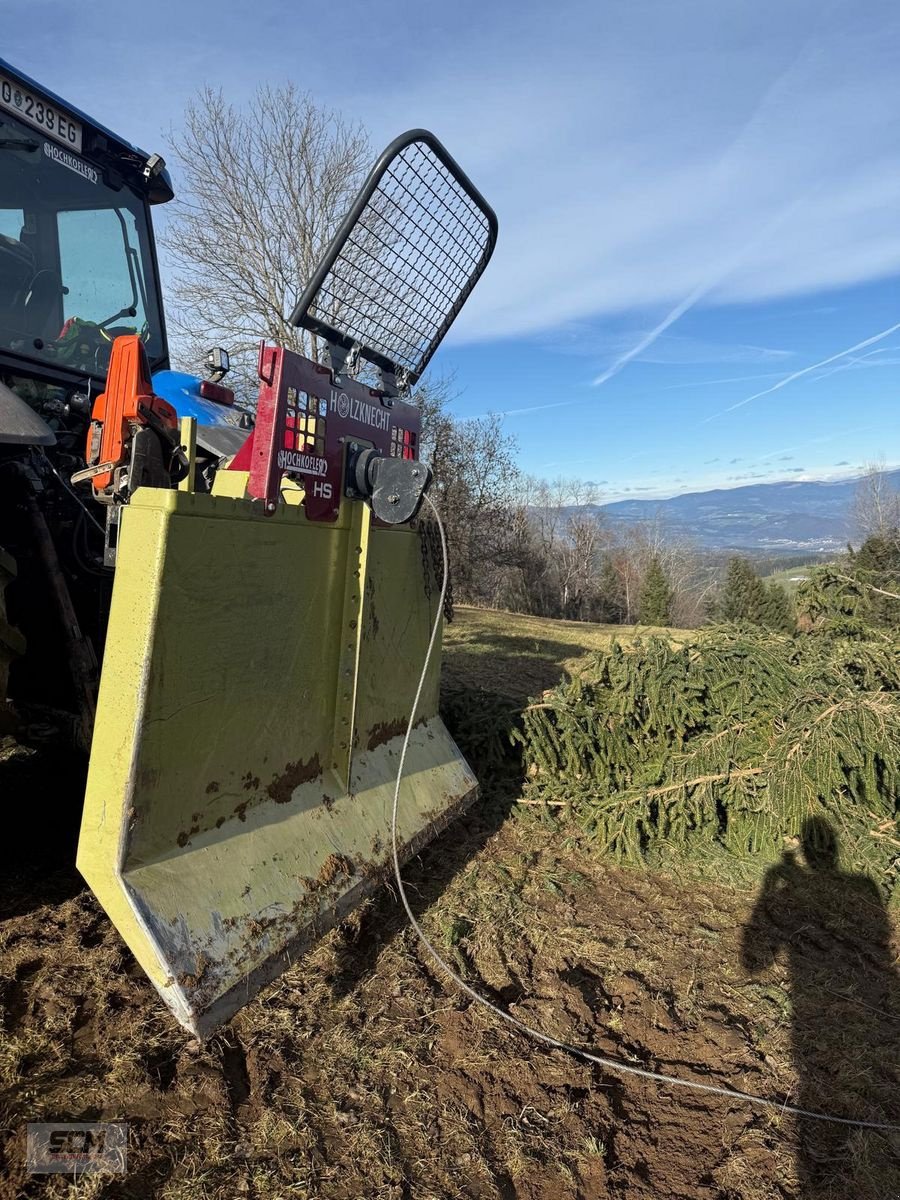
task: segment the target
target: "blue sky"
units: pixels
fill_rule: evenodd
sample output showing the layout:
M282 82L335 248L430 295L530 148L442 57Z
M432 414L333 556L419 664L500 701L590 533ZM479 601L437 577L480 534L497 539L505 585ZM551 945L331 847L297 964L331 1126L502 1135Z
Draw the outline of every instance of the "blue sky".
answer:
M900 461L896 398L900 376L900 337L897 277L900 272L900 12L894 4L781 0L561 0L557 3L404 0L328 5L262 0L249 4L161 0L135 13L104 0L80 6L58 0L5 0L3 55L133 140L162 154L191 90L218 83L239 103L262 81L292 80L369 127L376 146L413 124L431 127L461 161L499 212L500 238L493 263L430 370L455 374L459 416L498 412L520 443L522 466L533 474L594 479L607 497L646 496L780 478L819 478L851 473L868 460Z

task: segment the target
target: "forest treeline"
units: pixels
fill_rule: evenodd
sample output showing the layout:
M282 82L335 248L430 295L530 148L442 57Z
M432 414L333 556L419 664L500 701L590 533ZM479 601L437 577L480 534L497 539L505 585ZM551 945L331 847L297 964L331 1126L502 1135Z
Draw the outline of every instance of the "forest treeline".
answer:
M671 532L662 519L626 525L608 520L599 506L600 497L593 484L563 480L549 482L524 476L516 465L517 446L496 417L459 421L450 412L448 386L440 382L420 387L416 397L424 413L423 455L435 471L434 495L448 531L455 598L466 603L540 616L614 624L693 628L716 622L745 623L785 634L817 618L817 591L837 574L869 579L884 591L900 590L899 561L900 501L885 487L883 469L873 465L861 479L853 516L861 549L836 556L835 565L811 567L809 583L792 596L779 582L759 578L775 564L704 551L686 537ZM885 596L872 603L872 612L900 603ZM798 563L796 556L784 560L785 567Z

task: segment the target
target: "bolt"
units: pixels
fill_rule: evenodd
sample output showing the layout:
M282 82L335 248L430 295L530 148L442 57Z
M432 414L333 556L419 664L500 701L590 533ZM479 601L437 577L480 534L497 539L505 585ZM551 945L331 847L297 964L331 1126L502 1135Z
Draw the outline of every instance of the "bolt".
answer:
M398 494L392 494L388 496L389 503L394 504L399 503L400 498Z
M418 469L414 469L413 468L412 473L413 478L418 478L420 473Z

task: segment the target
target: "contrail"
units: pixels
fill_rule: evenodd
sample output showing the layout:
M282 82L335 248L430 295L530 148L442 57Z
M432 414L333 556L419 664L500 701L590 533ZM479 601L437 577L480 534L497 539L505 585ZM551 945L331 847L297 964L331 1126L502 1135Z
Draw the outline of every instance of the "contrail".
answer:
M736 377L729 377L716 379L696 381L667 385L659 390L680 390L739 382L753 381L765 378L772 378L780 375L779 371L771 371ZM790 356L791 351L786 355Z
M651 345L673 324L727 278L737 266L808 199L808 192L778 210L751 238L749 242L729 256L682 300L650 331L641 338L637 344L618 358L604 371L592 381L592 386L601 386L620 372L623 368ZM721 158L715 169L716 174L720 172L753 126L764 106L783 86L794 70L803 52L809 44L811 34L789 65L764 92L750 117L741 128ZM497 415L517 415L580 403L582 400L567 400L545 405L508 411Z
M704 424L742 407L750 402L779 390L790 383L838 360L868 347L878 342L900 330L900 321L885 330L823 360L788 375L775 384L701 420L698 424Z
M782 208L761 227L746 244L734 252L712 273L671 310L666 316L631 349L619 357L600 375L593 380L593 386L600 386L617 374L626 365L654 343L661 334L697 304L709 293L723 282L745 258L766 240L770 234L807 200L808 192Z
M561 401L527 407L503 410L490 411L460 418L464 420L478 420L488 418L493 416L503 418L509 416L514 416L572 405L583 402L582 398Z
M898 365L898 360L889 360L881 359L874 363L868 361L878 354L890 353L897 350L897 347L885 347L880 349L871 351L857 358L848 358L849 364L858 365L868 368L874 366L893 366ZM826 379L832 375L848 368L846 364L842 363L828 371L823 373L816 382Z
M682 300L650 331L641 338L636 345L616 359L610 366L592 381L592 386L601 386L612 378L658 339L664 332L724 281L743 260L761 244L807 200L810 193L804 194L781 208L741 247L729 256ZM799 52L790 65L765 92L750 119L746 122L721 159L715 170L720 171L751 126L765 103L790 75L800 57ZM503 412L500 416L517 415L554 408L569 406L583 402L579 399L562 401Z
M706 281L696 288L667 314L660 323L649 332L631 349L621 356L605 371L592 381L594 386L600 386L617 374L622 368L648 348L662 333L682 316L710 291L712 287L719 283L728 271L726 270L718 273L714 281ZM729 263L729 269L733 264Z
M829 433L786 447L781 447L765 453L752 460L748 460L747 466L757 465L780 455L849 436L855 434L871 431L882 427L876 424L871 424L867 426L853 426L846 429Z
M668 328L724 281L740 263L807 200L809 192L786 205L776 213L753 235L748 243L735 252L665 316L658 325L593 381L594 386L600 386L617 374L621 369L645 350ZM769 102L784 91L798 64L814 39L814 32L810 31L786 68L765 88L749 117L743 124L721 157L714 170L714 175L722 173L726 165L756 125Z

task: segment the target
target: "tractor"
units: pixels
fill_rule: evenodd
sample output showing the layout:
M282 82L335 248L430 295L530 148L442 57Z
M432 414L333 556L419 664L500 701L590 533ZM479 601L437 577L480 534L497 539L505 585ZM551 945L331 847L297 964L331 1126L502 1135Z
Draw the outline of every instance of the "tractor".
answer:
M171 369L150 209L174 198L164 159L131 145L5 62L0 65L0 734L43 718L58 742L88 756L76 866L173 1015L191 1034L205 1038L373 890L391 870L393 790L406 734L406 776L396 827L402 858L414 853L476 798L477 782L438 714L439 654L433 655L415 714L413 698L438 612L444 565L422 505L432 474L420 457L420 413L409 394L488 264L498 234L494 211L435 136L419 128L399 136L380 155L292 310L292 322L312 334L313 358L261 342L256 406L235 404L225 349L210 350L206 379ZM33 803L4 781L8 806Z

